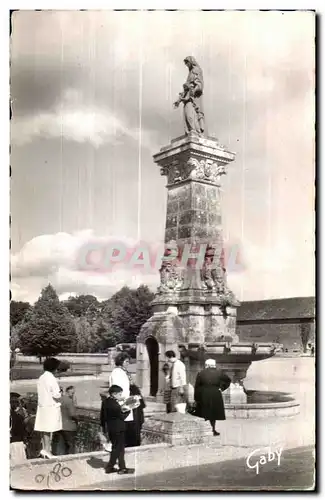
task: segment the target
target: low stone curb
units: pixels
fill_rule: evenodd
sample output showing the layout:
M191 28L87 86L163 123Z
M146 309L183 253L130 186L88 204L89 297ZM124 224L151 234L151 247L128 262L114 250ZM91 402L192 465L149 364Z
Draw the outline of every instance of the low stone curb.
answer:
M58 456L48 459L38 458L26 460L18 464L13 465L9 468L14 469L24 468L28 467L47 464L48 465L57 463L60 460L67 462L74 460L81 460L89 458L101 458L111 454L109 453L111 452L103 450L104 451L99 451L79 453L67 455L62 455ZM139 446L140 447L129 447L125 449L125 453L128 454L135 452L144 452L150 450L154 450L158 448L166 448L172 446L168 443L163 442L161 443L157 443Z

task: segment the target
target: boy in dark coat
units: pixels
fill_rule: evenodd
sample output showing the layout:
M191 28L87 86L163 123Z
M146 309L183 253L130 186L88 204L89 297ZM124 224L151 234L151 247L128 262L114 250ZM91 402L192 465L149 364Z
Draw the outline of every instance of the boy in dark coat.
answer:
M127 474L134 473L134 469L127 468L125 464L125 422L125 418L129 415L130 411L123 411L120 403L123 398L122 394L123 392L122 388L116 385L112 385L109 389L109 397L102 402L101 411L101 426L104 433L107 433L112 445L112 449L109 461L105 469L106 474L116 472L120 474ZM119 469L114 468L117 461L119 465Z
M222 392L228 388L231 382L230 378L224 373L216 369L216 365L215 360L210 359L205 362L206 368L197 374L194 397L196 404L196 415L210 421L212 429L213 435L217 436L221 434L215 430L216 420L225 420L225 413Z

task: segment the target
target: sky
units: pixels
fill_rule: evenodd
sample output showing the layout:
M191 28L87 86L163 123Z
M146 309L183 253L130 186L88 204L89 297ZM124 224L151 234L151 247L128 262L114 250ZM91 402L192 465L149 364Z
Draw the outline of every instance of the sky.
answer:
M240 301L314 295L314 180L315 174L314 153L314 15L309 12L221 12L179 11L175 12L53 11L19 11L14 14L11 44L11 96L13 117L11 123L11 288L14 299L35 302L43 286L51 282L62 298L88 292L104 300L125 284L133 286L146 282L154 291L159 282L159 271L142 272L123 265L113 272L93 272L80 268L80 248L92 241L118 240L130 245L139 240L154 245L163 241L166 209L166 181L151 157L173 139L183 134L181 111L171 107L188 75L182 59L193 54L202 68L205 82L204 103L208 134L216 136L237 157L222 180L222 211L225 246L239 249L242 267L228 270L228 283Z

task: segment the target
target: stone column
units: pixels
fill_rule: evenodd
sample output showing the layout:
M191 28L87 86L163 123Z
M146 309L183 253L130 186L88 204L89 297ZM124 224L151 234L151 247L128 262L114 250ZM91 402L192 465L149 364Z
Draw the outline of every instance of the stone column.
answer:
M227 164L234 160L235 155L228 151L213 138L204 138L193 133L174 140L154 156L154 161L161 167L161 174L167 177L167 207L165 237L165 243L178 250L178 255L174 260L162 265L161 272L161 285L153 304L155 308L161 310L164 304L166 308L172 304L178 305L178 313L183 322L187 335L186 342L216 342L221 335L226 335L235 341L239 338L235 335L236 321L236 308L239 304L227 286L225 269L222 261L223 243L221 220L221 197L220 184L221 176L225 174ZM197 258L188 259L193 251Z
M154 156L154 161L159 165L162 175L167 177L167 206L165 236L166 249L160 272L160 283L153 304L153 315L143 326L137 340L143 346L137 350L138 371L138 382L145 394L148 389L147 379L149 370L146 354L142 350L148 336L155 337L159 344L161 361L167 349L173 349L178 354L177 346L192 343L198 345L216 342L222 337L234 342L238 340L235 332L236 324L236 309L239 304L227 285L225 265L222 260L223 242L221 219L221 178L226 172L226 166L235 159L235 155L221 146L215 138L206 138L192 133L172 141ZM189 358L188 363L189 380L193 383L200 368L199 364Z

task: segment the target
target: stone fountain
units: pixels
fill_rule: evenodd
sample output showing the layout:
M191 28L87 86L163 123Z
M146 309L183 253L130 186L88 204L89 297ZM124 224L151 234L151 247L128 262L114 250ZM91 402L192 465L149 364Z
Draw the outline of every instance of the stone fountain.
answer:
M160 166L161 174L167 177L167 188L168 192L165 237L166 250L160 273L160 284L153 303L153 315L143 326L137 341L138 382L145 396L157 397L163 384L161 367L165 362L164 352L172 348L185 362L189 382L194 384L198 371L203 368L205 359L212 358L230 376L232 383L225 396L231 404L233 397L246 402L246 395L243 389L243 382L251 362L274 356L276 348L275 344L253 344L240 341L236 332L236 314L239 303L228 286L223 257L223 243L221 219L221 176L227 173L227 165L235 159L235 154L226 150L215 138L205 138L194 133L190 133L173 141L154 156L154 161Z
M214 358L218 366L230 376L232 383L224 395L228 416L236 416L236 411L248 407L253 409L255 399L244 389L244 381L248 369L252 362L268 358L275 354L277 346L271 343L253 344L241 341L236 333L236 316L239 303L227 284L226 267L223 256L223 243L221 213L221 181L229 166L235 159L235 154L223 147L215 137L205 137L201 103L199 99L186 97L186 89L191 87L191 73L196 82L201 80L203 90L202 70L195 67L194 58L186 58L185 63L189 69L189 76L179 100L184 103L184 121L185 135L177 138L154 155L154 161L160 168L160 173L167 178L167 207L165 233L165 251L160 271L160 283L153 304L153 315L143 326L137 339L137 382L145 396L160 401L163 382L162 365L166 362L165 351L173 349L186 365L188 381L194 384L197 373L203 368L205 359ZM195 87L191 95L201 97L199 86ZM253 416L245 410L245 417Z

